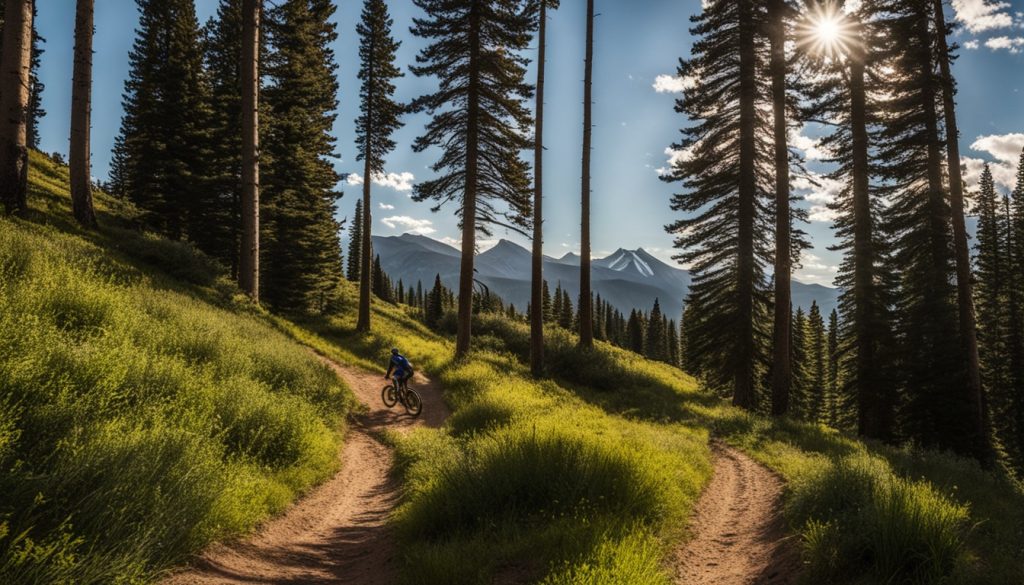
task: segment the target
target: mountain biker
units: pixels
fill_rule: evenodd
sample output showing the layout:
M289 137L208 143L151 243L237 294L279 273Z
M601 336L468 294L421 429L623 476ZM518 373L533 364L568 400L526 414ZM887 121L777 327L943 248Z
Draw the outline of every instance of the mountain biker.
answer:
M411 378L414 372L413 368L409 360L402 355L398 348L392 348L391 352L392 353L387 372L383 378L388 379L394 370L394 378L404 385L410 377Z

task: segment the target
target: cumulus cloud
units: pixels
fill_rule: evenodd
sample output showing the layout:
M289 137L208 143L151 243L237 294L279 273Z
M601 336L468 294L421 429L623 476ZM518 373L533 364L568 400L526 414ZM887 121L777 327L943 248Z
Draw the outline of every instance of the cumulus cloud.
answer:
M1015 37L1000 36L996 37L990 38L985 41L985 46L993 51L1006 50L1013 54L1020 53L1022 45L1024 47L1024 37Z
M837 265L828 264L828 262L820 257L808 251L802 251L799 262L800 266L794 275L799 280L803 282L810 282L828 285L832 283L839 269Z
M952 0L956 20L963 24L970 33L977 33L989 30L1013 27L1013 18L1009 11L1011 3L1003 1L981 0Z
M399 173L386 173L378 174L373 176L373 184L380 186L389 187L397 191L404 192L411 191L415 180L413 173L409 172L401 172ZM364 179L359 173L350 173L346 180L349 185L363 185Z
M675 149L671 147L664 148L664 154L668 157L666 166L657 168L656 171L659 176L665 175L671 172L678 164L692 159L696 145L682 149Z
M436 232L430 220L413 218L408 216L391 216L381 219L381 223L392 229L401 229L405 232L420 235L428 235Z
M809 210L808 217L810 221L828 223L833 222L836 218L836 213L827 207L838 197L845 185L840 181L832 179L809 170L806 176L802 175L794 177L791 186L795 194L799 195L812 204Z
M791 130L788 139L791 146L803 152L806 160L820 160L826 157L828 153L820 147L820 139L816 139L806 136L804 132L807 127L802 127L798 129Z
M681 93L687 90L695 88L697 83L696 78L690 77L683 77L664 74L657 76L652 86L657 93Z
M1021 153L1024 148L1024 133L1007 133L1009 134L979 136L970 146L971 150L988 154L994 161L990 162L990 167L996 184L1008 190L1012 190L1016 183L1016 172ZM965 157L960 160L965 171L964 178L970 188L976 188L985 160L974 157Z
M383 210L394 210L396 206L392 205L381 202L379 204L379 208Z
M963 47L968 50L975 50L979 48L979 41L973 39L967 41L963 43Z

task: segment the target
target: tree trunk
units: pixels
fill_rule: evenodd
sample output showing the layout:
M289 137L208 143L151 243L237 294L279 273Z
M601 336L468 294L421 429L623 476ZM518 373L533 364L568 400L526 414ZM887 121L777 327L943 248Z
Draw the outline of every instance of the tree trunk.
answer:
M756 188L755 144L756 138L756 97L757 93L754 6L753 0L739 0L739 99L740 125L739 129L740 161L738 192L738 231L736 307L736 345L734 357L735 365L733 404L752 411L756 405L754 370L755 350L754 320L755 270L754 233L757 195Z
M877 348L875 327L879 321L875 278L876 254L874 243L874 231L869 188L869 143L867 127L867 102L865 84L865 52L855 47L850 64L850 97L851 113L853 234L854 275L853 279L856 388L858 407L858 432L862 435L884 440L890 440L892 419L890 402L884 394L878 379L876 354Z
M785 52L786 30L784 15L785 7L784 0L771 0L768 9L769 30L771 50L770 67L774 122L774 138L776 205L776 232L774 277L775 281L774 330L772 380L772 414L777 416L786 414L789 406L789 397L792 378L791 363L791 233L789 156L787 140L786 105L786 57Z
M27 177L28 167L27 122L29 103L29 80L30 72L33 4L31 0L7 0L5 8L4 27L2 43L2 60L0 64L0 198L7 213L24 213L27 209Z
M259 261L260 257L259 236L260 225L259 218L259 123L258 119L259 99L259 61L261 0L243 0L242 60L241 83L242 149L242 232L240 250L239 285L255 303L259 304L260 296Z
M532 259L531 303L530 315L531 327L530 355L531 371L534 377L541 377L544 369L543 287L543 184L542 180L543 160L543 131L544 83L546 48L546 0L541 0L539 17L537 76L535 116L534 171L534 201Z
M950 197L958 296L958 317L961 335L961 341L967 364L968 382L966 390L969 394L968 399L975 411L972 415L974 420L977 453L983 458L990 459L994 456L989 438L988 420L981 381L976 320L973 298L973 286L965 220L964 198L958 141L959 135L955 110L954 83L950 68L945 21L942 0L933 0L933 16L938 46L937 57L940 69L947 149L947 162L950 184Z
M587 0L587 17L585 59L583 140L582 151L581 205L580 299L579 314L580 323L579 342L580 347L589 348L593 346L593 314L591 284L591 249L590 226L591 217L590 200L590 173L592 118L592 77L593 53L594 0Z
M90 134L92 67L92 52L94 0L77 0L76 11L73 83L72 90L71 139L69 154L70 183L73 215L82 226L93 229L97 226L92 197L90 171Z
M470 49L468 98L467 103L467 133L465 187L461 221L462 225L461 260L459 289L456 358L465 357L470 351L471 343L476 223L476 205L478 170L478 139L480 107L480 71L479 58L480 32L480 10L479 1L473 1L470 11L469 45Z
M374 102L372 93L374 88L373 70L376 63L370 62L367 67L369 74L366 83L367 90L364 135L364 171L362 195L362 210L360 232L360 248L365 251L360 258L362 274L370 274L370 260L372 245L371 229L372 225L371 198L373 164L371 142L373 138L373 106ZM361 278L359 288L360 292L359 297L358 317L356 330L362 332L369 332L371 328L371 284L369 278ZM371 38L371 46L367 59L374 60L373 39Z

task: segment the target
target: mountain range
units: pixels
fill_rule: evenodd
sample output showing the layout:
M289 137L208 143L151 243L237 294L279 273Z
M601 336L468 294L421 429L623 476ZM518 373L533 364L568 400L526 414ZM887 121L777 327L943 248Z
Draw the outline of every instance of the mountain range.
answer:
M657 297L663 312L671 317L679 315L691 281L691 274L686 270L670 266L641 248L630 250L620 248L612 254L592 261L592 289L604 299L627 315L632 309L650 310ZM373 252L380 256L382 268L394 280L402 279L406 286L421 281L424 288L432 287L435 275L439 275L445 286L456 290L460 271L460 250L428 237L406 233L400 236L373 236ZM498 244L476 256L475 265L478 280L507 302L511 302L521 311L525 311L530 297L531 252L516 243L503 239ZM568 253L560 258L544 256L544 273L552 293L558 284L568 291L575 306L579 285L579 255ZM808 309L815 300L826 317L837 306L838 290L820 285L803 283L793 280L793 304Z

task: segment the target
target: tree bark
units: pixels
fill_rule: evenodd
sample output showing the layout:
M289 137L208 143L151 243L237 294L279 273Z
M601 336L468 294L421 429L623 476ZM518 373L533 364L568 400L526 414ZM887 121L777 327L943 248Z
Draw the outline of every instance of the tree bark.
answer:
M33 4L31 0L7 0L5 8L4 29L2 43L2 60L0 64L0 198L7 213L23 213L27 211L27 178L28 166L27 123L29 104L29 82L30 72Z
M947 162L950 184L950 197L958 296L958 317L961 334L961 341L967 364L968 382L966 390L969 394L968 399L975 411L973 415L978 454L984 458L991 458L993 454L987 418L987 411L981 382L976 317L973 299L973 286L965 220L965 207L958 140L959 136L955 109L953 77L951 73L942 0L933 0L933 17L938 45L937 58L940 68L947 151Z
M530 313L531 326L530 359L532 376L539 377L543 375L544 363L543 292L543 183L542 179L543 163L543 132L545 65L546 51L546 16L547 0L541 0L539 16L537 78L535 116L534 171L534 202L532 256L531 306Z
M755 383L754 310L755 278L754 235L757 193L756 188L755 146L756 136L756 97L757 93L754 6L753 0L739 0L739 104L740 120L739 127L740 163L738 193L738 241L736 279L736 338L733 404L752 411L756 406Z
M587 0L587 15L585 61L583 139L582 154L581 201L581 215L580 289L579 310L580 327L579 342L580 347L589 348L593 346L593 314L591 284L591 255L590 218L591 212L590 173L592 118L592 87L594 0Z
M791 362L791 272L792 274L789 157L787 138L786 105L786 57L785 52L786 30L784 15L786 6L784 0L771 0L768 9L770 44L770 69L773 104L776 205L776 232L774 277L775 283L774 330L772 381L772 414L778 416L786 414L789 407L789 397L792 378Z
M94 9L94 0L77 0L76 10L73 84L72 89L71 140L69 154L70 183L73 215L82 226L92 229L97 227L91 190L90 137L92 69L92 56Z
M462 232L456 351L456 358L462 358L468 355L471 348L472 317L476 223L476 206L478 171L479 141L478 137L480 108L480 69L479 58L480 32L480 7L478 0L473 2L470 11L469 47L470 46L468 99L467 104L467 133L465 187L461 221Z
M373 140L373 69L374 63L370 63L368 69L369 73L366 85L369 94L366 99L366 105L364 134L366 142L364 150L364 171L362 195L362 211L360 231L360 248L364 251L360 257L362 274L369 274L372 240L370 232L372 224L371 209L372 172L373 168L371 141ZM371 283L369 278L360 278L358 317L356 330L362 332L369 332L371 328ZM370 59L374 59L374 52L371 47L369 54Z
M239 285L257 305L260 300L259 262L260 258L259 233L260 228L259 179L259 63L261 0L243 0L241 95L242 137L242 231L240 248Z

